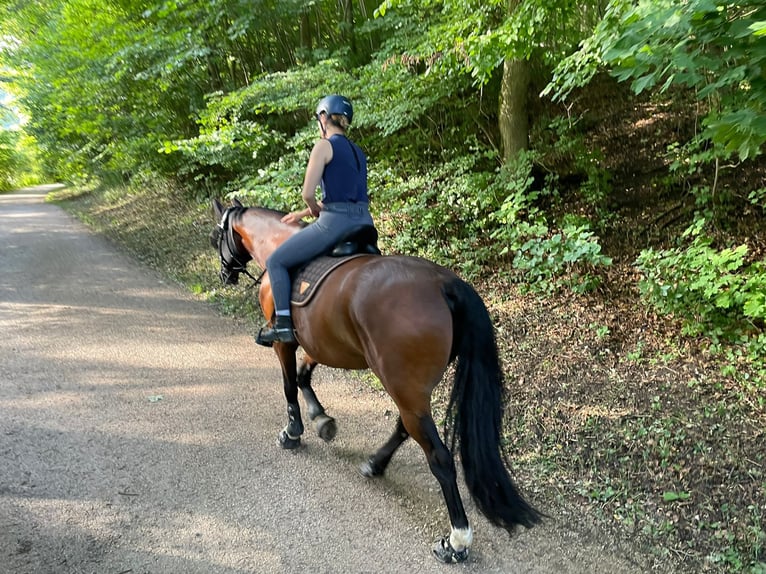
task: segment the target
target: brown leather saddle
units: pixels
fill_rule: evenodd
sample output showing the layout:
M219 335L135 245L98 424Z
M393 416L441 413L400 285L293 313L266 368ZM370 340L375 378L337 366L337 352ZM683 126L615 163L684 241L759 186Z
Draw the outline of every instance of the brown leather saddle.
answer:
M295 306L302 306L307 304L325 278L333 271L350 260L366 255L380 255L381 253L377 246L378 233L374 226L364 225L353 229L340 242L335 245L329 254L320 256L301 267L291 274L292 286L291 303Z

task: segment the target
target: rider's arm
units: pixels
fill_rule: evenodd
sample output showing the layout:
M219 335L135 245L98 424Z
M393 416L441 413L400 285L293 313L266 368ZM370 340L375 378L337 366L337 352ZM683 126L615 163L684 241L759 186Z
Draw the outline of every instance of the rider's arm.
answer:
M311 215L318 217L321 207L316 199L316 190L319 186L325 166L332 158L332 146L328 140L320 139L314 146L311 152L304 179L302 196L308 207Z

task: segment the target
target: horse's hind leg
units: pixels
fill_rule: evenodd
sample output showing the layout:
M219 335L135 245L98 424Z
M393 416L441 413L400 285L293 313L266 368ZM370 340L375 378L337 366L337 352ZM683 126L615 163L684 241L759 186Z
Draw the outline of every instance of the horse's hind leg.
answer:
M383 475L394 453L406 440L410 436L408 432L404 427L400 416L397 421L396 429L387 442L365 463L359 469L362 476L370 478Z
M323 407L319 401L311 385L311 377L317 362L307 356L303 360L298 370L297 377L297 384L300 389L307 404L308 410L308 415L313 424L318 436L328 442L334 439L337 433L337 426L334 418L327 415Z
M430 414L420 415L402 413L404 424L412 436L421 446L425 454L431 471L439 483L446 503L451 524L451 534L437 541L433 549L434 554L437 559L445 563L462 562L466 560L473 537L458 489L456 468L450 451L441 440L434 422Z

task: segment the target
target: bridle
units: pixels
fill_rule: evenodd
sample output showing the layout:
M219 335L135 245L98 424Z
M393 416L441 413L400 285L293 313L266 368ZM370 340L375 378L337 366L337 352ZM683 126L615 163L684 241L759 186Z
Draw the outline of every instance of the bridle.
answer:
M260 283L266 272L265 268L256 279L246 268L247 264L252 258L249 253L245 257L240 254L234 235L234 231L230 223L231 215L235 210L240 211L244 209L240 207L234 206L226 209L223 214L221 220L214 231L216 235L216 240L218 253L221 266L221 279L226 285L228 276L235 274L235 284L237 275L241 273L249 277L254 283L249 287L254 287ZM225 270L229 275L224 275ZM225 254L226 251L228 258Z

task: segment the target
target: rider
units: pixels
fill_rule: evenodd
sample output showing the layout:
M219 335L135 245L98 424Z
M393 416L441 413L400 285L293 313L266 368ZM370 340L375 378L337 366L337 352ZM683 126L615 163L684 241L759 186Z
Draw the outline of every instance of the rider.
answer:
M316 117L320 130L320 138L312 149L304 177L302 197L308 208L287 214L282 218L282 222L293 223L309 216L318 217L316 221L289 238L274 251L266 262L274 301L276 317L271 328L261 330L259 341L268 345L275 341L295 342L290 305L291 287L289 271L328 251L355 227L364 224L373 225L367 191L367 159L363 151L346 137L346 131L353 119L353 109L349 100L339 95L329 95L321 100L316 109ZM322 194L321 203L316 198L316 188L321 186Z

